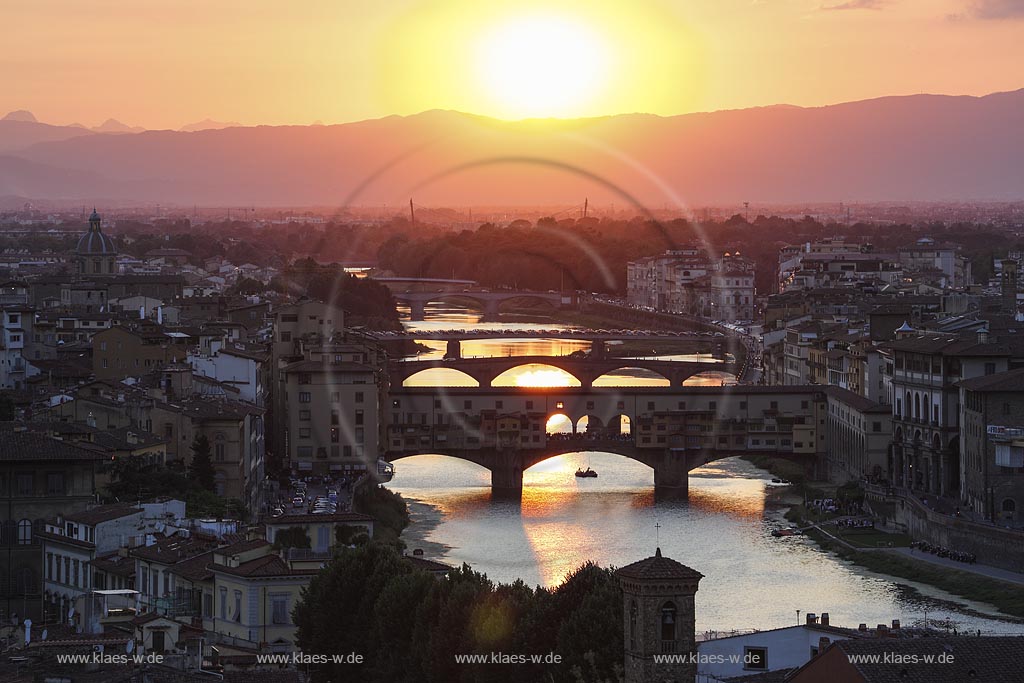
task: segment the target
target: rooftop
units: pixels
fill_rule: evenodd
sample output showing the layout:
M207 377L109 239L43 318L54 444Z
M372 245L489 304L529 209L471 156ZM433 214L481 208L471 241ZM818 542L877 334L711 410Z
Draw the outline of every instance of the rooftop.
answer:
M649 580L669 579L698 580L704 577L701 573L674 560L662 556L659 546L654 556L635 562L619 569L614 573L618 576L630 579Z

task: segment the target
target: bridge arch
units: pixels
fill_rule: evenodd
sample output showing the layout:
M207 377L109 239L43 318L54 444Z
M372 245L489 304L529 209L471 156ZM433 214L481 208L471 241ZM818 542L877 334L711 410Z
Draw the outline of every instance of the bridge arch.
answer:
M725 386L736 383L737 379L735 375L729 372L720 370L707 370L689 376L682 382L682 386Z
M594 380L593 386L598 387L621 386L672 386L672 380L662 373L654 370L637 366L625 365L624 366L604 372ZM635 380L635 383L626 384L620 379L612 378L624 378L628 380Z
M532 387L579 387L584 384L578 376L557 365L557 359L552 359L552 363L529 363L517 364L504 370L490 382L490 386L495 387L509 386Z
M420 370L404 378L402 382L403 387L429 386L446 387L480 387L480 382L470 374L456 368L438 367L432 367Z

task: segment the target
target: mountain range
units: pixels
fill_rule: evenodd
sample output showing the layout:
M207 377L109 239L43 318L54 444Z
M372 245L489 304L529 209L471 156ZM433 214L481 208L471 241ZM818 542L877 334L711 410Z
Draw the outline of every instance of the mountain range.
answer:
M154 201L169 204L289 206L314 205L398 205L413 197L420 205L525 205L574 203L588 196L593 203L694 206L741 202L1024 200L1024 90L978 97L927 95L888 97L813 108L777 106L663 117L642 113L583 119L506 121L452 111L435 111L335 125L293 126L243 126L204 121L187 129L108 134L71 126L49 126L19 114L0 121L0 196L96 202Z

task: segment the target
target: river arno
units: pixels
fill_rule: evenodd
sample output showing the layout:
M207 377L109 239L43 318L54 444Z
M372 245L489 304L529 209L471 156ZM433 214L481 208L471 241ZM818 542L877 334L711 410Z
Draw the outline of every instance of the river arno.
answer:
M424 547L428 557L455 564L466 562L496 581L524 580L527 584L554 585L575 567L590 559L602 565L620 566L649 555L659 543L664 553L704 573L697 599L697 631L772 628L795 623L798 614L829 612L832 624L856 627L859 623L876 624L898 619L906 626L925 618L947 620L961 630L1024 633L1024 625L999 619L991 606L970 603L927 586L907 586L844 562L801 537L772 538L769 530L785 524L785 487L774 486L765 472L739 459L723 460L691 473L689 501L678 503L654 503L652 470L632 460L604 453L578 453L547 461L525 472L522 502L491 500L488 471L468 462L439 455L399 460L391 487L411 501L414 522L404 536L410 548ZM465 327L472 323L461 311L450 311L447 317L413 325L444 328ZM597 479L576 479L574 471L589 466L601 473ZM524 343L531 353L545 352L543 340ZM505 342L484 342L503 345L502 354L519 350ZM469 351L476 356L495 352L482 346ZM547 349L557 354L575 350Z

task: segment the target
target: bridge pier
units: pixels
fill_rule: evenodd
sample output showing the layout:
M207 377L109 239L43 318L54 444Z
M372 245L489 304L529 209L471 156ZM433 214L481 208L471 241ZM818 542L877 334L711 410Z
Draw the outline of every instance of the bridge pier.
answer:
M513 451L498 451L493 454L492 463L489 468L491 472L491 481L492 497L511 499L521 499L523 484L523 468L521 459L518 453Z
M444 356L445 359L461 359L461 342L458 340L448 340L447 345L446 352Z
M496 322L500 317L499 304L501 303L496 299L487 299L483 302L484 304L483 315L480 322Z
M410 317L411 321L421 321L425 320L425 314L426 302L413 300L409 302L410 310Z
M689 459L685 451L674 451L666 448L652 465L654 470L655 490L655 496L657 500L684 500L688 498L688 485Z

